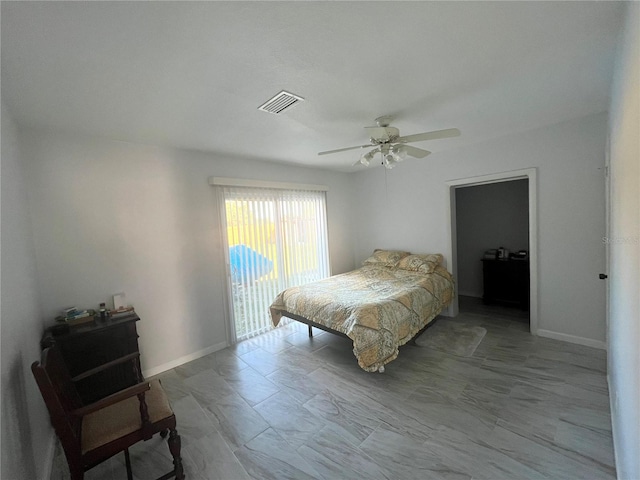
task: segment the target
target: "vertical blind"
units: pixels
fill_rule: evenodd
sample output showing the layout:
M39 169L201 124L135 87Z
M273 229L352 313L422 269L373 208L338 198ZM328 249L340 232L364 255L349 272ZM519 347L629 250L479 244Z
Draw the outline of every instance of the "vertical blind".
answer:
M276 295L283 289L329 277L329 271L325 191L286 190L265 188L222 186L221 190L223 199L228 257L228 273L230 286L235 340L241 340L262 333L272 328L269 312L269 307Z

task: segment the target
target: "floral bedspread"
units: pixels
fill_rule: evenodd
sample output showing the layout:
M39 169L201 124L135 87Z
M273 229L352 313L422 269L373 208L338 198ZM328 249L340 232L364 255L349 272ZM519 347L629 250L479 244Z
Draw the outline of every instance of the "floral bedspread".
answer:
M305 285L286 289L278 295L270 307L272 322L276 327L282 317L288 313L300 316L346 335L353 340L353 351L361 368L367 371L375 371L398 356L398 347L407 342L451 302L453 295L453 280L449 272L439 265L429 274L372 265L366 265L359 269Z

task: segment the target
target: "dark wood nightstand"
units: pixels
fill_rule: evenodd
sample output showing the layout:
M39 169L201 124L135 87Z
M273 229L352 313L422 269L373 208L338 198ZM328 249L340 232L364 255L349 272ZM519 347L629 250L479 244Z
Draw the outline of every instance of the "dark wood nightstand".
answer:
M483 271L484 289L483 302L486 304L500 304L519 307L524 310L529 310L529 264L528 260L512 260L514 259L503 260L483 259Z
M54 344L58 346L83 403L88 404L135 384L143 380L140 367L137 329L136 322L140 320L135 311L128 315L93 322L70 327L69 332L54 335L50 328L46 330L40 345L43 349ZM108 370L89 376L92 369L125 356L125 362L116 363Z

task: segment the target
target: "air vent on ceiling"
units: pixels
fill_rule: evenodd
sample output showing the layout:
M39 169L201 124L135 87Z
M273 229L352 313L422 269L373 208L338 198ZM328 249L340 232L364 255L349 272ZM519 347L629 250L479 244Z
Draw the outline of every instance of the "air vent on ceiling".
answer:
M275 114L279 114L285 110L291 107L297 103L304 100L304 98L290 93L285 91L282 91L276 95L263 104L257 109L270 113Z

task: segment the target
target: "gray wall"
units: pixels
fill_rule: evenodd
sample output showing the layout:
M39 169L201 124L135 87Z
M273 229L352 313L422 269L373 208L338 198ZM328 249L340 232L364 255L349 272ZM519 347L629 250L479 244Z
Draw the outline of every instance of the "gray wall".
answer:
M2 448L1 479L40 479L53 455L52 431L45 407L30 370L31 363L39 358L39 341L43 332L42 316L39 303L34 246L29 213L27 207L27 186L25 182L23 164L18 145L18 131L2 103L1 132L2 139L1 156L1 255L2 259L1 282L1 402Z
M424 159L408 159L395 169L387 171L380 167L367 169L355 175L354 188L354 204L356 262L362 262L374 248L396 248L416 252L440 252L450 257L451 244L448 229L449 181L529 168L537 168L538 271L539 277L538 333L557 338L604 347L605 335L605 288L598 275L605 266L605 253L602 238L605 227L605 187L603 173L606 143L607 115L603 113L589 116L529 131L489 140L472 146L435 153Z
M640 367L640 122L640 3L630 1L628 8L626 26L617 63L612 94L610 121L610 180L611 194L609 283L610 287L608 348L609 386L617 472L620 479L640 479L640 456L637 451L640 444L640 378L638 374Z
M459 294L478 297L483 295L482 257L487 249L495 249L501 246L511 251L528 250L528 182L526 179L460 188L456 188L457 252L457 277Z
M21 134L22 153L28 168L29 200L33 218L38 278L44 317L49 323L66 304L93 309L101 302L110 302L113 293L124 292L128 303L133 304L142 320L138 325L142 367L147 374L165 370L196 356L226 346L226 318L225 267L215 190L208 183L208 177L214 176L326 185L331 269L336 274L353 268L352 225L349 208L350 176L334 172L240 159L224 158L200 152L140 145L72 134L23 130Z

